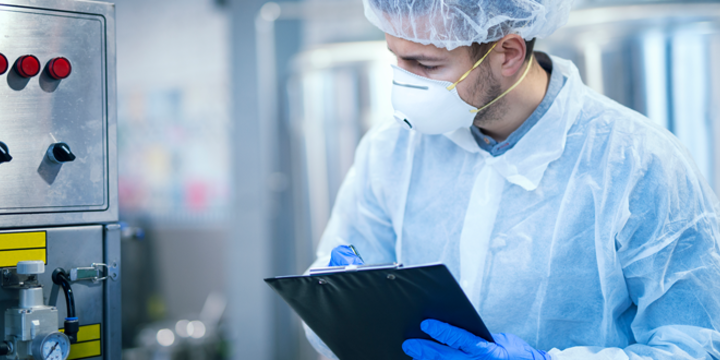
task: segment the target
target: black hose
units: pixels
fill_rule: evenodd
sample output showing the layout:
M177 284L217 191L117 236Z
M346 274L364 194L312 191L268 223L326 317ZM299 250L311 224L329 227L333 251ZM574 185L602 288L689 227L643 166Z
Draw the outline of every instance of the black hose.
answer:
M76 317L74 296L67 273L60 267L53 272L52 279L54 283L60 285L63 289L66 301L67 309L67 318L74 318Z
M70 283L70 280L65 270L61 268L57 268L52 275L52 279L54 283L62 287L65 296L67 308L67 315L64 324L64 332L69 338L71 343L77 343L77 334L79 331L79 321L76 316L74 296Z

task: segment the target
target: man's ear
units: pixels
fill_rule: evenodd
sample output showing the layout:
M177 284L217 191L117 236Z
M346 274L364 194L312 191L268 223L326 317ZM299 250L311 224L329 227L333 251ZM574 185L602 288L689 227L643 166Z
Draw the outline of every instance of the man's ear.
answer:
M523 67L525 60L527 50L525 40L520 36L516 34L510 34L500 39L494 51L499 55L501 55L500 62L501 69L500 70L502 76L511 77L517 74Z

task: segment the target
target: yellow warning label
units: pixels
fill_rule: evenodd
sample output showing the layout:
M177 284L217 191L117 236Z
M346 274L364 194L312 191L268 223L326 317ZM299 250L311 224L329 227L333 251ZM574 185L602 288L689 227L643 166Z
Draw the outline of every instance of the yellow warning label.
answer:
M102 355L101 346L101 328L100 324L94 324L92 325L80 326L77 336L77 342L71 345L70 353L68 359L69 360L84 359L84 358L97 357ZM64 332L64 329L60 329L61 332Z
M7 233L0 234L0 267L12 267L16 266L18 262L23 261L38 260L47 263L46 240L46 232L43 231L39 232Z
M101 344L100 340L92 341L72 344L68 360L82 359L86 358L95 357L101 356Z

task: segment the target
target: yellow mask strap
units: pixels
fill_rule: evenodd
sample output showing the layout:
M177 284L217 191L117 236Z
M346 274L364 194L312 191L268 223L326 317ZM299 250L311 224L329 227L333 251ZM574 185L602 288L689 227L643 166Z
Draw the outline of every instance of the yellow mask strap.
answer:
M478 109L471 110L470 113L476 113L481 111L485 109L493 104L505 96L509 93L522 82L529 72L530 69L533 62L534 55L531 56L527 67L525 71L519 80L513 85L499 96L484 106Z
M473 67L461 76L459 80L447 87L447 91L451 91L462 81L475 69L480 65L489 54L497 45L498 43L496 42L481 59L476 62Z

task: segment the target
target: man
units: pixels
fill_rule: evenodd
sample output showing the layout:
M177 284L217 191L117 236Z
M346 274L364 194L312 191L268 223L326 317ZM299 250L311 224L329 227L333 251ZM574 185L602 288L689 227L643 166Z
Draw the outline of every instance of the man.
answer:
M532 52L533 38L547 36L567 21L570 0L365 0L366 17L386 33L388 47L399 59L392 84L396 121L371 129L357 148L355 163L339 193L333 213L318 251L317 266L328 264L332 250L342 244L354 244L367 263L399 262L408 265L443 262L452 272L494 336L496 344L488 343L461 329L429 319L421 327L438 342L410 338L402 348L413 359L720 359L720 254L717 199L676 137L638 114L585 87L571 61ZM326 356L333 356L310 331L309 340ZM343 264L342 249L335 250L333 264Z

